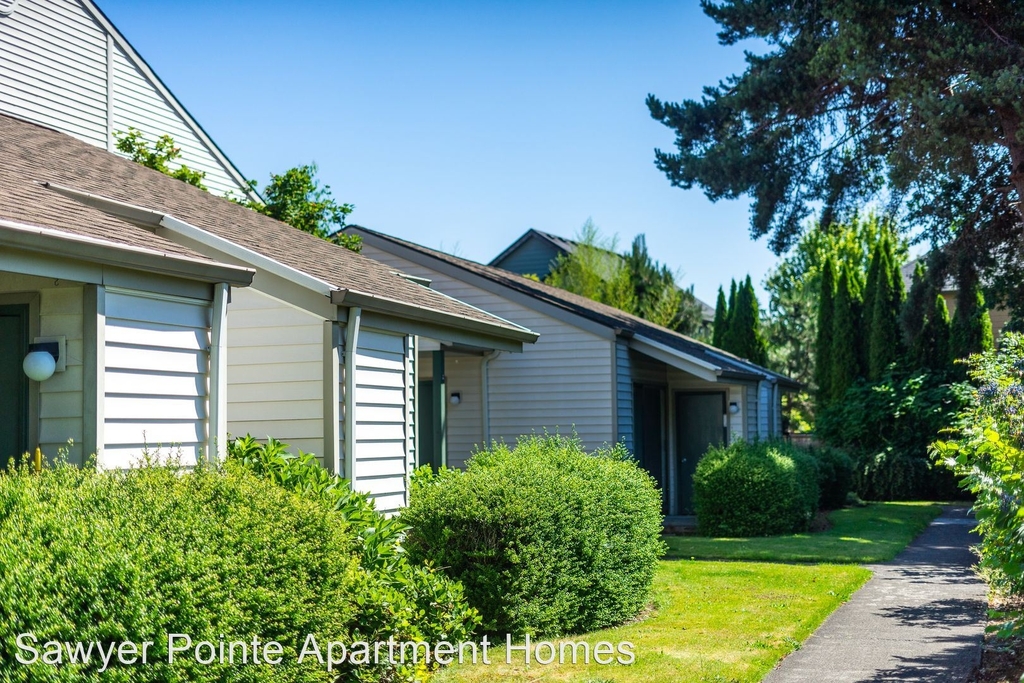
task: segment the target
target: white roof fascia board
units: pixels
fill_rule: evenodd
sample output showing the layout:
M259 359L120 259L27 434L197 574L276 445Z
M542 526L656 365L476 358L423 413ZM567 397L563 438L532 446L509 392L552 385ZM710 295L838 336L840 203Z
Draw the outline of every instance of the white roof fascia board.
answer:
M722 368L640 335L636 335L628 341L629 348L710 382L718 382Z
M301 286L328 297L337 287L250 249L187 223L167 213L115 200L99 195L52 183L42 183L49 189L109 214L147 228L162 236L161 229L187 238L197 244L234 258L247 264L274 274Z
M167 87L135 49L92 0L81 0L87 10L126 55L152 84L170 106L205 145L241 188L249 188L249 182ZM262 198L254 191L250 189L245 192L252 199L262 202Z
M69 257L100 264L145 270L149 272L212 282L225 282L240 287L250 286L255 273L252 269L211 261L207 261L147 248L124 244L71 233L60 230L21 223L0 218L0 244L10 247Z

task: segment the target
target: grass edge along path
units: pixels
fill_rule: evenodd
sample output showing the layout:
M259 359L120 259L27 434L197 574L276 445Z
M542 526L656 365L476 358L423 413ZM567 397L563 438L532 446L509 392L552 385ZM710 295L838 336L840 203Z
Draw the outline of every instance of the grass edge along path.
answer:
M491 648L489 665L455 665L437 675L436 683L489 683L493 681L563 681L573 683L620 683L704 681L725 682L758 682L781 658L793 651L840 605L868 580L871 571L852 565L814 565L666 560L660 562L655 581L655 612L646 619L621 626L552 642L585 641L592 646L600 641L633 643L636 660L631 666L572 663L525 666L523 653L516 652L508 665L504 648Z
M668 547L667 558L733 560L772 562L819 562L868 564L886 562L892 559L904 548L942 512L942 505L926 502L891 502L887 503L871 503L863 507L852 507L830 512L828 516L833 528L822 532L758 538L714 538L695 536L665 537Z

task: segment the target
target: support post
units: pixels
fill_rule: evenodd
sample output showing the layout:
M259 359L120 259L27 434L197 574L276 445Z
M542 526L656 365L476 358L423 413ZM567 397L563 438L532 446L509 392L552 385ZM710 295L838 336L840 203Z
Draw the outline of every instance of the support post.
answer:
M348 318L346 330L345 355L344 438L345 445L344 454L344 476L354 488L355 482L355 443L356 411L356 384L355 380L358 339L362 311L360 307L350 307L348 313Z
M207 457L208 461L222 460L226 455L227 449L227 307L230 289L228 283L219 283L214 286L214 297L212 309L211 336L209 367L209 400Z

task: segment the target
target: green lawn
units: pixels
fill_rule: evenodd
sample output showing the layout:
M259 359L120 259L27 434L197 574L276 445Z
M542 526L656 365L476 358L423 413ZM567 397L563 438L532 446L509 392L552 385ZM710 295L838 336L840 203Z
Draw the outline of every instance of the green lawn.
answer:
M515 653L513 664L507 665L503 648L491 649L490 665L457 665L442 672L437 678L438 683L480 683L496 681L564 681L572 683L619 683L707 681L758 681L784 656L795 649L821 622L867 580L871 572L857 566L688 561L661 561L655 584L656 612L645 620L567 640L605 641L634 643L636 658L634 665L562 664L524 666L522 653Z
M878 503L829 513L832 528L825 532L766 538L726 539L695 537L667 537L668 558L660 563L655 582L655 611L645 619L620 627L567 639L592 644L602 641L633 643L637 661L631 665L570 664L524 665L522 652L516 652L508 665L503 647L490 649L490 665L456 665L438 674L437 683L487 683L501 681L564 681L568 683L667 683L698 681L721 683L759 681L780 659L791 652L871 576L869 571L856 565L890 560L941 512L939 504L915 503Z
M826 532L797 534L788 536L755 538L712 538L692 536L667 537L668 558L738 560L781 562L875 563L891 560L901 550L941 512L941 507L933 503L911 502L873 503L861 508L848 508L828 514L833 527Z

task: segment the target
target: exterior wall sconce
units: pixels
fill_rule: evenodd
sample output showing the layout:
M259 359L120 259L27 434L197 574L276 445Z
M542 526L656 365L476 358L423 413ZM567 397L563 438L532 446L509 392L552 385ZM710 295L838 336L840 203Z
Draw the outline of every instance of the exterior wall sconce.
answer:
M22 367L27 377L35 381L42 382L48 379L56 372L63 372L66 368L66 336L51 338L36 338L29 346L29 351L23 361Z
M454 406L461 404L461 392L452 392L450 395L449 402Z
M729 403L729 413L733 415L738 414L740 410L738 402L733 401Z

